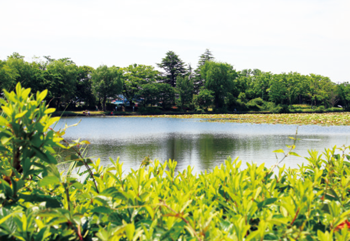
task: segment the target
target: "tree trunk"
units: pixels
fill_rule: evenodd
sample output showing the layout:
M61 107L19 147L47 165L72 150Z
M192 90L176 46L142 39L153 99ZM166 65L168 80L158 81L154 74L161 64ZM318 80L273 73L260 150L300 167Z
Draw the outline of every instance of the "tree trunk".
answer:
M60 109L59 110L60 105L60 98L57 99L56 110L59 111Z
M219 101L219 96L215 96L215 108L219 108L219 103L220 99Z
M103 104L102 102L103 107L103 111L106 111L106 97L103 97Z

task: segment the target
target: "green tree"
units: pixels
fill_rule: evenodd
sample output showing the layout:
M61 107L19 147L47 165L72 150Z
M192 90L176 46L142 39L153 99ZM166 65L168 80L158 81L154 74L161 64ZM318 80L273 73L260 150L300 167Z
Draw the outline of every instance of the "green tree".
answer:
M194 92L197 93L198 93L200 89L204 84L204 80L200 74L200 70L203 65L208 61L213 61L214 59L213 55L212 54L209 49L205 49L207 50L199 57L198 65L194 72Z
M173 105L175 101L175 88L170 85L166 83L156 83L158 90L159 91L157 95L158 103L162 103L163 110L164 109L171 107L171 105Z
M338 95L342 105L347 108L348 106L349 108L350 98L350 86L349 82L345 82L338 85L337 86L337 95Z
M142 88L138 93L144 100L144 106L148 105L152 105L150 106L161 104L163 108L168 108L174 103L175 97L175 89L170 85L166 83L150 83L142 86Z
M44 76L46 81L45 85L49 92L48 96L52 101L55 105L57 109L59 108L61 103L66 103L71 101L75 96L76 85L78 74L78 67L73 63L62 60L54 60L47 65L44 72Z
M133 102L143 85L150 83L155 83L159 75L159 71L155 70L153 66L141 65L134 64L122 69L123 70L123 94L130 103L132 107L134 104Z
M204 88L202 88L198 94L199 95L195 95L193 100L196 107L198 108L202 108L207 111L209 106L211 106L213 102L214 96L214 92Z
M308 79L309 83L309 87L307 95L308 95L311 103L311 105L316 105L321 103L322 101L325 105L325 102L328 100L328 96L330 89L334 83L332 83L330 79L327 77L319 75L314 74L310 74Z
M198 67L200 67L204 65L205 63L205 62L209 61L213 61L214 59L213 55L209 49L206 49L204 53L201 55L198 63Z
M0 59L0 90L2 93L2 89L7 89L9 90L14 88L16 81L16 79L18 75L17 71L9 66L6 61L1 61Z
M271 83L271 84L267 91L268 91L270 100L276 104L287 104L288 101L287 88L285 81L286 81L283 74L279 74L281 75L274 75L273 80Z
M178 76L176 82L176 89L180 99L181 103L181 107L182 109L186 106L184 105L188 105L192 102L193 96L193 92L194 88L193 81L191 78L186 76L187 77Z
M236 71L234 70L232 66L226 63L222 63L211 61L207 61L201 68L201 75L205 82L205 88L212 91L214 96L214 102L217 109L223 106L225 97L227 96L227 93L231 91L233 87L233 80L238 76Z
M157 96L159 92L159 88L158 90L159 85L158 84L160 83L147 83L149 84L144 84L137 94L141 97L143 98L143 104L144 106L149 105L153 106L153 105L157 104L158 99Z
M93 93L91 75L94 70L92 67L86 66L79 66L77 69L76 94L75 92L76 101L80 102L84 102L86 106L94 106L96 101L96 99Z
M267 90L269 87L270 83L272 79L273 74L270 72L262 72L259 70L254 70L257 72L254 75L254 80L255 78L253 89L254 87L254 93L256 93L256 97L260 97L265 101L269 100L268 99L268 94ZM256 74L259 72L257 71L260 71L260 74Z
M165 56L160 63L157 64L159 67L164 69L166 74L166 82L172 86L175 87L176 81L176 77L180 75L181 76L185 75L186 73L185 65L183 61L172 51L168 51Z
M15 82L20 83L23 87L27 88L31 88L31 89L34 93L38 91L41 91L45 89L45 81L43 71L41 70L39 65L35 62L30 63L25 61L23 56L19 55L18 53L14 53L14 54L8 57L7 61L6 61L8 66L12 69L16 70L17 75L16 76Z
M114 97L121 93L123 88L123 83L122 79L123 71L121 68L115 66L109 67L105 66L107 65L103 65L99 67L92 73L92 75L93 91L102 103L103 112L104 111L106 111L106 104L107 98L112 97Z

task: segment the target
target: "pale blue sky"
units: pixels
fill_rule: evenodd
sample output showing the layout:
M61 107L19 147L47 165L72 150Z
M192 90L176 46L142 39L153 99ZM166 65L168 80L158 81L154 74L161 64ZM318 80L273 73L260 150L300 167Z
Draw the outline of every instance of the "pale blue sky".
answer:
M7 1L0 1L0 59L4 59L13 52L18 52L29 61L35 56L49 55L54 58L69 57L79 65L89 65L95 68L102 64L119 66L123 67L133 63L152 65L159 63L167 51L171 50L178 54L183 61L195 67L199 57L208 47L212 52L216 60L233 64L237 70L257 68L275 73L294 71L304 74L314 73L329 76L333 82L350 81L348 76L350 49L350 0L344 0L219 0L215 1L203 0L180 0L176 1L158 0L101 0L97 1L93 0L17 0Z

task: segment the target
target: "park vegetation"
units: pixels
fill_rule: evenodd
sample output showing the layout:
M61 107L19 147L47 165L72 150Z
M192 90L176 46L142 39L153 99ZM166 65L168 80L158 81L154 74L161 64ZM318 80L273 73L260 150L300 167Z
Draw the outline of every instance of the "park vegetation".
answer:
M261 111L278 113L283 112L317 112L342 110L350 108L350 86L348 82L336 84L327 77L316 74L304 75L294 72L276 74L255 69L236 70L231 64L216 61L210 51L206 50L200 57L196 68L185 64L176 53L170 50L157 66L161 71L152 66L137 64L132 64L126 67L108 66L103 65L95 69L88 66L77 66L70 58L54 59L49 56L44 56L44 61L38 58L32 62L27 62L19 53L14 53L5 60L0 60L0 89L13 90L18 82L25 88L30 88L35 92L47 89L48 93L45 99L49 105L57 110L95 110L96 106L104 111L114 109L110 102L119 98L127 99L130 104L129 111L137 104L137 110L143 113L155 113L169 110L203 112L210 110L216 112L232 112Z
M176 173L176 163L173 159L162 163L157 160L153 161L146 157L134 171L124 172L120 160L111 160L111 166L102 166L99 159L95 161L84 155L84 149L89 142L80 140L69 142L64 139L64 133L67 127L62 130L55 130L51 127L60 119L50 115L56 110L48 106L45 99L48 94L47 90L31 95L30 89L26 89L17 84L14 91L8 92L4 90L4 99L0 99L1 108L3 112L0 118L0 240L42 241L47 240L150 240L231 240L236 241L247 240L349 240L350 192L350 162L349 147L326 149L323 154L310 150L304 164L296 168L286 168L283 164L283 160L290 155L297 155L294 151L298 136L291 137L295 142L285 151L281 149L275 151L281 157L272 168L248 162L246 168L241 167L242 161L229 158L221 165L196 175L191 167ZM68 152L64 160L58 155L57 148ZM69 166L63 173L58 167L61 163Z

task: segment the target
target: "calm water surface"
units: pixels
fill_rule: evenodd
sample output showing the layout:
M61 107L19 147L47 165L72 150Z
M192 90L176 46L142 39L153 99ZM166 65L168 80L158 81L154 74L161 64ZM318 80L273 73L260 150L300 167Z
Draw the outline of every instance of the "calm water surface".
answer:
M172 159L177 161L179 171L190 165L198 172L212 168L224 162L228 157L239 158L243 163L250 162L265 163L267 167L272 165L277 161L273 150L280 149L287 150L286 146L294 142L287 137L294 136L297 125L281 125L259 124L202 122L198 119L151 118L94 117L62 118L55 129L61 128L66 124L71 125L80 121L79 125L68 129L65 136L69 141L80 138L91 142L88 148L88 156L99 157L105 165L110 165L109 157L115 159L120 156L120 161L124 162L124 170L137 169L145 156L162 161ZM307 149L315 149L321 152L326 148L330 148L334 146L350 145L350 126L325 127L309 125L298 127L298 140L295 151L302 156L308 156ZM303 158L291 156L284 161L287 166L295 167L305 161Z

